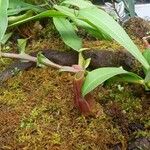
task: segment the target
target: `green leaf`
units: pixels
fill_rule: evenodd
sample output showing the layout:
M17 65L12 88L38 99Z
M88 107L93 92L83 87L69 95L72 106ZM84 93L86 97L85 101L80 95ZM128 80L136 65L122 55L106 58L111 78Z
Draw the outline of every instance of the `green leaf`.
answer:
M99 30L99 32L96 30L98 29L92 26L86 22L80 19L78 19L78 15L79 11L74 9L69 8L65 6L62 6L54 5L54 8L57 9L57 10L71 18L72 21L78 26L84 29L93 36L100 39L111 40L111 37L107 34L104 32Z
M54 5L54 8L58 10L62 13L70 17L75 18L77 16L78 12L78 10L72 9L65 6L62 6Z
M109 35L124 47L141 63L146 70L148 70L150 66L149 65L145 58L143 56L140 51L130 38L123 28L110 16L104 11L95 7L91 7L93 8L83 9L79 10L79 13L78 18L79 18L84 21L85 21L94 27L97 27L98 31L103 31L103 32L108 34Z
M18 22L33 16L33 12L34 11L30 10L25 13L26 14L21 15L8 17L8 23L11 24Z
M135 0L127 0L128 4L128 6L130 14L131 17L135 17Z
M133 81L135 84L135 80L137 83L143 84L143 79L137 75L124 70L122 67L117 68L115 67L105 67L103 68L96 69L88 73L88 74L85 79L82 89L82 95L84 96L88 93L92 91L94 89L99 85L106 81L107 80L117 75L123 74L125 74L125 76L122 75L122 79L123 77L125 82L125 80L129 82ZM137 79L138 81L136 81Z
M84 58L82 54L82 52L79 52L78 65L80 66L84 69L86 69L89 65L91 61L91 58L85 59Z
M8 7L9 3L9 0L0 0L0 44L2 40L7 28L8 23L7 12Z
M14 32L10 32L10 33L5 34L2 39L1 42L3 44L5 44L11 36L13 33Z
M78 59L78 65L82 67L84 66L84 62L85 60L82 54L82 52L79 52Z
M125 74L121 74L114 77L109 80L112 80L113 82L116 81L121 81L126 82L139 84L143 84L144 86L144 79L137 75L137 74L130 72L129 72Z
M123 0L123 1L125 5L125 7L128 12L130 16L131 17L135 17L135 0Z
M73 25L65 18L60 18L54 17L53 20L54 24L56 28L59 32L65 44L72 48L73 49L79 51L77 50L81 49L82 45L82 41L81 40L77 35L75 32Z
M11 9L15 9L16 8L20 9L22 7L26 6L27 2L26 4L23 0L10 0L8 8Z
M147 89L150 89L150 69L146 72L146 76L144 80L145 84L147 87Z
M80 8L85 8L94 7L94 6L90 1L80 0L66 0L61 3L63 6L63 4L67 4L79 7Z
M108 34L103 31L99 30L99 31L98 33L97 28L95 28L87 23L87 22L77 19L72 18L72 19L75 23L76 25L84 29L90 34L94 37L99 39L110 40L112 39Z
M85 69L89 66L91 62L91 58L89 58L85 60L84 63L84 69Z
M150 66L150 48L147 48L143 53L144 58L146 59Z
M45 61L48 60L40 51L37 55L37 66L39 67L43 67L41 68L45 67Z
M20 54L24 54L25 52L27 41L27 39L19 39L17 40L18 44L18 47Z
M55 10L48 10L46 11L45 11L34 16L24 19L14 23L11 24L7 27L13 27L26 22L34 20L37 20L48 17L66 17L66 15L62 14L62 13Z
M46 9L44 9L39 6L34 5L27 3L26 3L22 0L10 0L9 4L8 15L8 16L13 15L15 15L21 12L22 11L31 10L37 12L41 12L45 10Z

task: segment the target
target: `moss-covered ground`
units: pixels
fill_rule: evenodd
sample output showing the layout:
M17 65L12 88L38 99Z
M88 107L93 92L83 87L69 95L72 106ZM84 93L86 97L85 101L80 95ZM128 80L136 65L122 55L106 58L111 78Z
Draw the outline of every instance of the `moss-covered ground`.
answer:
M73 73L59 72L58 70L47 67L44 68L32 68L27 71L21 72L12 78L0 85L0 149L3 150L81 150L126 150L128 146L129 141L136 137L150 137L150 102L149 104L150 95L145 93L143 88L139 86L130 84L117 83L110 85L100 86L92 93L96 101L99 105L99 110L100 114L98 116L88 117L83 117L73 105L73 92L72 87ZM62 50L69 49L63 44L59 38L55 38L49 34L43 36L44 33L49 33L47 29L42 29L44 30L41 37L35 38L35 37L30 40L27 47L27 51L32 51L46 49L50 48ZM108 49L120 49L121 47L114 42L108 42L93 40L84 40L84 47ZM4 70L12 61L9 59L2 59L0 65L1 70ZM5 49L16 51L16 44L11 41ZM142 42L138 39L134 40L142 50L143 48ZM30 32L31 35L35 33Z

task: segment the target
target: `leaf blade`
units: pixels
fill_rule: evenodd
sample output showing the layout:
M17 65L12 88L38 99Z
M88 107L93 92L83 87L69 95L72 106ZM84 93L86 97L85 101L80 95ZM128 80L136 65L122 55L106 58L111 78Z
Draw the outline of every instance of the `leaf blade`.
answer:
M0 43L1 41L2 40L7 28L8 22L7 11L9 3L9 0L5 0L4 2L4 0L0 0Z
M22 11L31 10L39 13L45 10L45 9L39 6L30 4L31 3L27 3L22 0L10 0L9 4L8 15L8 16L15 15L21 12Z
M80 38L79 38L75 32L75 31L71 23L65 18L60 18L54 17L53 20L54 24L56 28L59 32L65 44L67 44L67 45L75 50L79 51L80 50L82 46L82 42Z
M95 26L101 31L108 34L119 43L129 51L144 67L145 68L148 70L150 66L142 55L138 48L137 47L130 38L121 26L110 16L105 12L102 10L95 7L91 7L93 8L83 9L79 10L79 16L77 17L81 17L81 21L82 20L89 22Z
M78 19L78 10L72 9L65 6L62 6L54 5L54 8L57 9L57 10L71 18L72 21L78 26L83 28L93 36L99 39L111 40L111 37L107 34L106 33L101 31L97 32L97 29L96 31L95 27L92 26L86 22L80 19Z
M14 23L10 24L8 27L14 27L15 26L29 21L36 20L48 17L66 17L66 15L62 14L62 13L55 10L47 10L43 12L31 17L24 19Z
M107 80L117 75L121 75L123 76L124 74L133 77L131 78L128 77L126 81L128 80L128 82L132 80L133 80L133 83L135 83L136 80L140 82L136 82L137 83L143 84L141 83L143 83L143 79L137 75L133 73L126 71L121 67L118 68L114 67L106 67L102 68L96 69L88 73L88 74L85 79L82 89L82 95L84 96L88 93L90 92L99 85L106 81ZM125 79L124 80L125 82Z

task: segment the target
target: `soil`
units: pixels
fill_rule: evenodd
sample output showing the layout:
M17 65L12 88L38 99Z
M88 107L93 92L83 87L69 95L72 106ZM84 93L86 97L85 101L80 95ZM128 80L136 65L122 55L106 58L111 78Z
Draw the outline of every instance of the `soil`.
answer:
M146 93L142 86L117 82L113 84L106 84L97 88L91 93L97 104L97 108L99 112L99 115L85 117L74 107L73 100L74 98L72 81L74 77L73 73L60 72L57 70L49 67L41 68L34 67L28 70L23 71L1 84L0 91L0 150L35 150L33 149L41 150L123 150L150 150L150 101L150 93ZM27 52L33 52L38 50L47 49L69 50L69 48L64 45L56 32L52 27L44 26L43 29L35 28L36 31L29 30L22 25L23 29L28 31L21 32L13 37L13 40L9 41L3 49L6 51L12 51L16 52L16 37L31 37L27 47ZM90 40L84 39L84 47L95 49L108 49L119 50L123 48L114 42L106 41ZM1 71L8 67L13 61L9 59L2 59L0 65L0 69ZM140 37L131 36L141 49L143 51L144 47ZM41 26L37 22L36 26Z

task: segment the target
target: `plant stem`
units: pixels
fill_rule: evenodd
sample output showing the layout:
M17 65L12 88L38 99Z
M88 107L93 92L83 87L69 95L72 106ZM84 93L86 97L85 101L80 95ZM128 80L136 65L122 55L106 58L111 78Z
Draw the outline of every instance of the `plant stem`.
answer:
M37 61L36 57L31 56L27 54L21 54L11 53L7 53L1 52L0 56L1 55L3 57L14 58L18 59L22 59L30 61L35 62Z
M36 63L37 62L37 58L33 56L31 56L27 54L23 54L9 53L0 52L0 57L4 57L11 58L21 59L34 62ZM74 64L71 68L71 66L62 66L51 61L47 59L45 59L43 63L45 65L58 69L65 71L74 72L78 72L82 70L77 69L79 68L74 67Z

